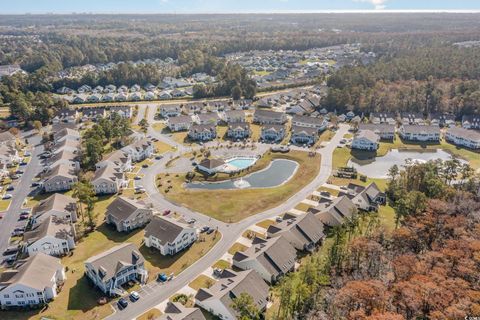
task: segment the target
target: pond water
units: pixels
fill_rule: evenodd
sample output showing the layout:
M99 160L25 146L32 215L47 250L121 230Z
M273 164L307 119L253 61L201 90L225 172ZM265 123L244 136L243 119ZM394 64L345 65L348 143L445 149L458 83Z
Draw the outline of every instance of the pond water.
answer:
M192 189L207 189L211 190L228 189L243 189L276 187L288 181L295 173L298 167L298 163L294 161L283 159L277 159L272 161L269 167L257 172L248 175L239 179L237 178L220 182L204 182L200 183L196 182L186 184L186 187Z
M371 178L378 178L383 179L387 178L389 169L395 164L400 167L405 165L407 159L411 159L412 161L425 162L432 160L440 159L445 161L452 159L452 156L448 153L440 149L415 151L411 150L404 150L392 149L385 156L364 160L352 159L348 162L348 166L354 166L360 174L365 175Z

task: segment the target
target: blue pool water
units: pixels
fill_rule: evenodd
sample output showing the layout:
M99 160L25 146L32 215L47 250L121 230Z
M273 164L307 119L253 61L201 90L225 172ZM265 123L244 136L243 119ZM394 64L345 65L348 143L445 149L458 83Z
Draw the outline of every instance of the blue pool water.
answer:
M242 170L249 167L255 163L257 159L253 158L235 158L227 161L228 164L236 167L240 170Z

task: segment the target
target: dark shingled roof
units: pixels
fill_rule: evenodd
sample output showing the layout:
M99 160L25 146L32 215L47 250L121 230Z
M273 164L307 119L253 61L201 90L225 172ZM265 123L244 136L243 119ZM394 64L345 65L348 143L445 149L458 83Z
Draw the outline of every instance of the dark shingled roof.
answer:
M161 245L174 242L178 236L185 228L189 228L189 226L185 224L179 222L173 219L158 216L154 216L145 229L145 237L153 236L158 239Z

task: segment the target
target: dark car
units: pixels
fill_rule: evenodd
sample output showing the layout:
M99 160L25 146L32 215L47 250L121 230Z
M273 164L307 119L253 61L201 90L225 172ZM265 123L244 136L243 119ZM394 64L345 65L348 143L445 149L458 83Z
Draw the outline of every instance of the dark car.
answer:
M162 158L162 156L156 156L155 159L157 160L161 160Z
M23 161L19 163L20 166L24 166L27 165L27 162Z
M16 174L22 174L25 172L22 170L18 170L17 169Z
M38 182L32 182L31 186L34 187L36 187L40 185L40 183Z
M142 168L148 168L149 167L148 164L144 164L143 163Z
M211 227L205 226L201 228L200 231L202 233L203 233L207 232L210 228Z
M125 309L128 305L128 301L124 298L120 298L117 303L118 306L120 310Z
M210 228L205 232L208 234L210 234L214 232L216 230L212 228Z
M165 210L163 213L164 216L166 216L170 214L171 212L171 210Z
M14 190L14 186L10 185L6 188L6 191L13 191Z
M169 279L168 278L165 273L162 273L158 274L157 278L157 282L165 282Z

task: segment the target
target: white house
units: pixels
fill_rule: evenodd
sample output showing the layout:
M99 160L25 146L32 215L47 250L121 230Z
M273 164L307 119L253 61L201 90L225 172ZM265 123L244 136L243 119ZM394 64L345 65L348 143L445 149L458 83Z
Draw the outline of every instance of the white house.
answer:
M235 140L242 140L250 137L252 132L250 128L250 124L247 122L238 122L236 123L229 123L228 126L227 133L226 133L228 138Z
M148 273L144 265L145 260L134 244L130 243L123 243L112 248L104 252L94 256L85 261L85 274L89 280L105 294L112 296L121 295L125 292L120 286L130 281L138 281L143 284L147 282Z
M282 112L276 112L274 111L257 109L254 113L254 117L253 121L256 123L263 124L275 124L279 125L284 124L287 120L286 114Z
M274 283L287 273L294 270L296 259L296 250L283 235L269 239L263 239L256 237L253 239L252 246L243 252L239 251L234 254L233 259L233 266L243 270L255 270L263 279L269 283Z
M77 222L77 208L76 201L74 198L64 195L60 193L55 193L43 200L42 200L36 205L32 209L32 225L34 226L49 218L51 216L70 222Z
M402 139L411 141L428 142L438 142L440 139L440 129L438 126L434 126L422 125L423 126L415 125L401 125L399 133Z
M260 136L261 140L266 141L276 142L280 141L284 138L285 134L285 129L284 125L271 124L267 124L262 126L261 130L261 134Z
M181 115L182 109L180 105L176 104L177 105L162 105L159 107L160 111L160 115L164 118L176 117L177 116Z
M132 167L132 158L130 154L128 154L121 150L118 150L108 155L101 161L96 164L96 169L99 169L110 164L112 164L118 168L122 172L126 172L131 171Z
M147 209L144 204L125 197L118 197L107 207L106 214L106 222L114 226L118 232L128 232L134 229L145 226L152 218L153 212L151 209Z
M176 132L180 131L189 130L192 124L192 120L191 116L177 116L175 117L169 117L167 121L167 125L172 132Z
M43 184L45 192L58 192L70 190L72 188L73 184L77 182L78 180L77 176L75 175L70 166L63 164L59 164L50 170L47 174L45 178L44 184Z
M212 140L216 138L216 125L214 124L199 124L197 125L192 125L190 128L188 135L190 139L200 141L208 141Z
M374 132L370 130L361 130L354 136L351 147L353 149L372 151L376 151L378 149L379 145L380 137Z
M456 145L466 147L472 149L480 149L480 131L470 130L466 129L457 127L452 127L446 130L445 137L446 141Z
M471 115L464 115L462 118L462 127L466 129L480 129L480 115L473 114Z
M290 141L294 144L299 144L303 145L304 144L311 145L315 144L318 139L318 129L315 127L305 127L293 125L291 131L291 136Z
M123 152L130 155L133 162L139 162L151 157L154 152L154 145L146 138L139 140L123 148L122 149Z
M239 317L237 313L232 307L233 299L238 298L243 293L248 294L253 300L254 305L262 312L265 310L268 302L269 290L268 286L256 271L251 270L236 272L225 268L220 276L220 278L214 285L209 288L200 288L195 296L195 304L223 320L235 320Z
M293 116L292 119L292 126L305 127L313 128L317 129L318 132L324 131L327 127L328 121L323 117L298 116Z
M125 177L125 172L121 171L119 167L110 162L108 164L97 169L96 168L95 174L91 182L92 185L96 194L113 194L118 193L120 189L128 185L128 181Z
M109 109L111 115L115 113L116 114L117 114L121 117L126 119L131 118L133 114L131 106L111 106Z
M25 251L31 256L40 252L54 256L63 256L67 254L75 248L75 229L72 223L52 216L49 217L35 226L35 228L30 231L24 232L23 241L25 247Z
M383 124L359 124L359 131L365 130L369 130L373 132L379 136L381 140L394 140L395 138L395 125L382 123Z
M187 248L197 240L197 230L193 227L170 218L158 216L154 216L145 229L145 235L144 237L146 246L156 248L163 255L173 255Z
M38 253L19 264L15 269L9 269L0 274L0 307L3 309L8 309L12 307L32 307L46 304L57 296L59 292L59 286L65 281L66 277L64 269L59 259L42 253Z

